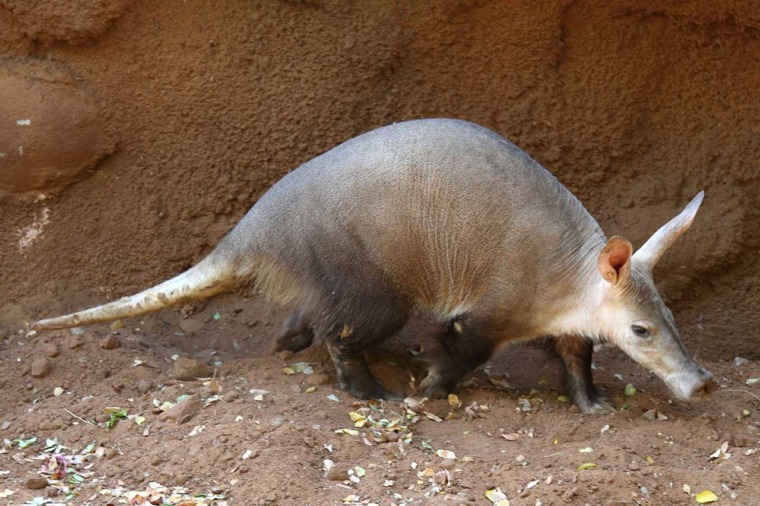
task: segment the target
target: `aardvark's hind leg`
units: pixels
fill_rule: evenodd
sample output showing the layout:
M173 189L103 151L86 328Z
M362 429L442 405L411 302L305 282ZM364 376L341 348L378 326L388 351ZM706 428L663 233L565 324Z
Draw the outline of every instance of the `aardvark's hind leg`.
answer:
M314 337L314 331L302 310L299 309L288 316L285 320L281 329L275 337L274 352L287 351L297 352L309 347L313 343Z
M398 305L391 303L382 304L375 301L371 305L367 305L360 311L334 312L335 318L329 329L324 335L325 344L335 366L340 388L359 398L366 399L383 399L398 398L384 389L370 371L364 353L380 343L391 337L402 328L407 319L407 313ZM317 326L315 330L319 336L325 327Z

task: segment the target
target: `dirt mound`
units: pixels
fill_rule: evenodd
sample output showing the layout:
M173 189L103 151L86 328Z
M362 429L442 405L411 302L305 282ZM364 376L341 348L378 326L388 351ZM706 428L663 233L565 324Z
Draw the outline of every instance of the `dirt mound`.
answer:
M0 130L0 155L2 162L0 169L0 198L11 193L54 190L84 177L84 172L95 167L102 158L113 151L114 145L106 136L104 123L98 114L92 100L83 89L79 89L63 68L50 62L31 61L0 64L0 94L13 99L0 102L0 114L7 126Z

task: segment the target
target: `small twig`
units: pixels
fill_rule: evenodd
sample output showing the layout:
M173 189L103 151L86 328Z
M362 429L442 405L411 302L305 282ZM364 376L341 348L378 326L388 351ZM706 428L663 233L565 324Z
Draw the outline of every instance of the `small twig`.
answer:
M760 401L760 397L749 391L740 389L722 389L719 391L724 392L740 392L745 393L753 397L757 400Z
M90 421L86 420L67 409L64 409L69 415L83 422L94 426L98 426L98 424L92 421Z

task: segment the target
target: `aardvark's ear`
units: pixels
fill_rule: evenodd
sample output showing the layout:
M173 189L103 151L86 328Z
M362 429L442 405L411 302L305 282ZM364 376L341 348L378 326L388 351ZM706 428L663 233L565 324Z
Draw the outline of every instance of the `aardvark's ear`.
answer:
M662 227L654 234L650 238L634 255L635 259L645 264L652 270L662 255L690 226L699 208L704 196L704 191L700 191L684 209L680 214L675 217Z
M624 285L627 281L630 274L630 263L632 252L632 246L630 242L623 238L618 236L613 236L608 241L599 256L598 261L598 269L603 278L612 285Z

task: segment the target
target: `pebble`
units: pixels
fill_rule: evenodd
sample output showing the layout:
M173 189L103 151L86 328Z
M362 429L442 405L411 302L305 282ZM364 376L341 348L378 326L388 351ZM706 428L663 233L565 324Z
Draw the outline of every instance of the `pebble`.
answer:
M121 345L120 340L114 335L109 335L101 340L99 343L100 348L107 350L111 350L119 348Z
M449 485L451 478L450 474L445 471L438 471L433 476L433 481L440 485Z
M180 424L186 423L188 421L204 406L197 395L191 395L170 408L159 416L159 419L164 421L173 420Z
M55 342L47 342L42 347L42 352L47 356L52 358L57 357L60 353L58 346Z
M632 471L636 471L640 470L640 466L638 463L634 462L633 462L628 465L628 469Z
M562 496L562 500L566 502L570 502L577 494L577 487L575 487L565 492Z
M32 377L37 378L42 378L47 377L53 367L51 361L44 357L41 357L34 360L31 365L30 373Z
M283 361L287 361L293 357L294 353L293 351L289 350L284 350L277 352L276 357Z
M348 467L336 464L335 464L326 471L325 476L328 480L333 481L344 481L349 479Z
M279 416L275 417L270 420L270 423L273 427L278 428L285 424L285 419L282 417Z
M441 461L440 466L443 469L450 470L454 468L456 466L456 462L452 459L445 459Z
M45 488L48 484L47 478L43 477L33 477L26 480L24 487L31 490L40 490Z
M84 340L82 336L79 334L74 334L67 339L67 345L69 349L74 349L84 344Z
M318 386L327 385L331 383L330 378L324 373L319 372L315 372L315 373L306 377L306 381L307 385L312 386Z
M191 335L197 332L203 328L204 324L203 322L197 319L193 318L188 318L179 322L179 326L182 331L187 334Z
M239 390L235 389L224 393L222 397L225 402L231 402L237 399L241 396L241 392Z
M154 382L149 380L143 379L138 380L135 386L137 391L142 394L144 394L150 391L154 388Z
M175 361L173 371L174 378L178 380L193 380L210 376L210 371L206 365L197 360L183 357L180 357Z

